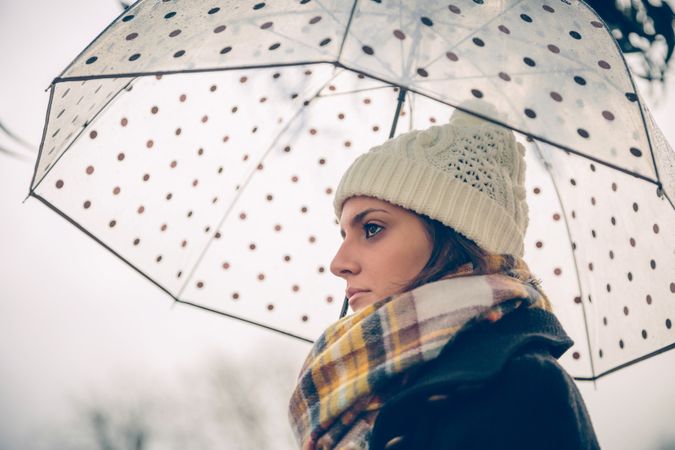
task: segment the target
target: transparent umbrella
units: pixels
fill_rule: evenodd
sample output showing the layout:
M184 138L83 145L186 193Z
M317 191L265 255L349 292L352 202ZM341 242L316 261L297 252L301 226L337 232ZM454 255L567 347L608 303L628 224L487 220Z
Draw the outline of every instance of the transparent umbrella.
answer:
M581 1L544 2L456 0L450 2L370 1L341 2L287 1L250 3L212 0L138 1L116 19L52 82L44 133L29 192L178 301L310 341L339 316L345 286L327 270L340 238L331 202L338 179L355 157L396 134L446 122L455 107L515 130L528 149L527 196L531 207L524 259L541 279L561 321L577 344L561 360L577 379L593 379L675 346L673 197L675 193L674 156L639 96L622 55L603 22Z

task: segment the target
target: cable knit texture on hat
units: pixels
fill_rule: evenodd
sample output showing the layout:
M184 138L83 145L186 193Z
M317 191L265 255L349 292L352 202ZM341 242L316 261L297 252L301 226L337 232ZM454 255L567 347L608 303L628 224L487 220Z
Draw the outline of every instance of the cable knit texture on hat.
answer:
M358 195L372 196L428 216L441 222L471 239L487 252L494 254L508 253L523 257L523 241L528 223L528 209L524 185L526 168L523 145L517 142L513 131L455 109L449 123L424 130L412 130L378 145L356 159L344 174L337 188L334 203L336 217L340 217L343 203L350 197Z

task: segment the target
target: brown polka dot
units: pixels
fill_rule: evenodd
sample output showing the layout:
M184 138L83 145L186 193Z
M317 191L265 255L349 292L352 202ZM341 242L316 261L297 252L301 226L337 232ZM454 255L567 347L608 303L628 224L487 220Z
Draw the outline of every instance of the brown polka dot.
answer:
M449 51L447 52L446 53L446 57L451 61L455 62L459 59L456 53Z
M316 241L316 237L314 236L309 236L309 238L308 239L310 243L315 243Z
M291 256L290 255L286 255L283 257L284 261L289 262L291 260Z
M166 198L166 200L171 200L172 196L172 193L167 193Z
M177 166L177 162L178 161L174 160L170 163L170 167L173 168L175 168Z
M323 266L319 266L318 268L318 272L320 273L324 273L325 272L325 268Z
M183 248L187 246L187 240L182 240L181 244L181 248L182 246Z
M86 209L88 209L91 205L91 201L87 200L83 203L83 207Z
M128 122L128 119L126 118L122 118L120 122L122 127L123 127L127 126Z
M157 263L161 262L162 258L162 255L158 255L156 258L156 262L159 262Z
M617 190L617 185L614 181L611 186L612 190L612 191L616 192Z
M226 26L224 25L220 25L216 27L215 27L213 31L215 33L219 33L225 30L226 28Z
M301 319L303 322L307 322L309 318L308 317L307 315L303 315L301 318Z
M338 116L339 119L342 120L345 118L345 114L343 113L339 113Z
M92 130L89 135L91 139L95 139L96 138L98 134L96 130Z
M331 187L328 187L325 189L325 193L329 195L332 194L333 191Z
M650 305L652 304L652 299L651 295L647 294L649 295L646 295L646 299L645 299L647 304Z
M296 182L299 180L298 176L295 175L291 177L291 181L295 183Z
M633 247L637 246L636 245L636 242L634 238L631 237L629 241L630 245Z
M268 310L271 311L274 309L274 305L272 304L268 304L267 307Z
M192 183L192 186L195 187L198 185L198 179L194 179Z
M659 228L658 224L654 224L653 227L653 232L656 234L660 233L659 232Z
M629 315L629 308L626 306L624 306L623 311L624 315Z
M240 297L238 292L233 292L232 295L232 299L236 300Z
M348 148L351 147L352 143L351 145L351 141L345 141L344 144L344 146Z
M180 103L181 102L185 102L187 97L186 96L185 94L181 94L179 98Z
M257 275L257 279L261 281L262 281L266 278L265 277L264 273L260 273Z
M560 215L559 213L554 213L553 216L553 220L555 221L559 221L561 216Z
M202 281L198 281L196 284L197 287L201 289L202 288L204 287L204 283Z
M557 276L559 276L561 273L561 269L559 268L555 268L554 270L554 274Z
M581 302L581 297L579 296L575 296L574 299L574 303L576 304L580 304Z
M326 161L325 158L320 158L318 162L319 162L320 165L325 165Z
M125 159L125 155L124 153L120 153L117 155L117 159L120 161L123 161Z
M63 180L57 180L57 182L55 184L57 189L61 189L64 185L64 184Z
M115 227L116 223L117 224L116 220L111 220L109 223L109 227L111 228Z
M245 212L241 212L239 215L239 217L241 220L245 220L247 216Z
M119 186L118 186L113 189L113 193L114 195L118 195L119 194L121 190Z
M165 223L161 225L160 229L162 232L166 231L167 227L167 224Z
M271 194L267 194L266 199L268 201L272 201L273 199L273 195Z
M142 205L138 207L137 212L139 214L140 214L144 213L145 209Z
M256 248L256 244L254 243L250 243L249 245L249 249L251 250L255 250Z
M580 354L577 352L573 352L573 358L577 360L580 358Z
M282 227L280 224L276 224L274 227L274 230L278 232L279 231L283 228Z
M182 271L179 271L177 274L177 278L180 278L182 275Z
M543 242L541 241L537 241L535 244L537 248L542 248L543 244Z
M308 209L306 206L302 206L304 207L301 207L300 212L304 214L305 213L309 210Z
M228 270L230 267L230 263L228 262L223 262L222 267L223 269Z
M300 289L299 285L295 284L292 287L292 291L294 292L298 292Z
M153 114L157 114L159 109L158 108L157 106L153 106L151 109L151 113Z
M180 127L175 130L175 135L177 135L177 136L181 134L182 130Z
M264 166L262 163L259 163L256 168L256 170L260 171L263 170Z
M209 116L206 115L202 116L201 121L202 123L206 123L208 121L208 117Z
M146 143L146 147L148 148L152 148L154 144L154 141L152 140L148 140Z
M140 239L139 238L136 238L135 240L134 238L133 245L136 246L140 243Z

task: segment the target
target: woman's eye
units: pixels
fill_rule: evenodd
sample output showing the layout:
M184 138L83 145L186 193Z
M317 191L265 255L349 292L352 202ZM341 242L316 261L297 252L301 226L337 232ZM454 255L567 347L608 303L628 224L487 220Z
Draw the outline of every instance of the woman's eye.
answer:
M365 234L367 239L372 237L380 232L383 228L382 226L376 224L370 223L364 225Z

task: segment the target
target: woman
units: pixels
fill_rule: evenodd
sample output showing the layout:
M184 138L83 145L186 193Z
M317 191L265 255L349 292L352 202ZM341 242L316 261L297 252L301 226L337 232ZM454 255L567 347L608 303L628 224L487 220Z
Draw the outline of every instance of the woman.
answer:
M316 342L303 367L289 406L291 423L302 449L599 449L587 410L574 382L556 360L573 344L557 320L546 295L522 258L528 214L524 185L525 170L524 149L511 131L456 110L448 124L408 132L375 147L355 160L343 177L336 191L334 204L344 240L330 266L332 273L345 280L348 300L354 313L331 325Z

